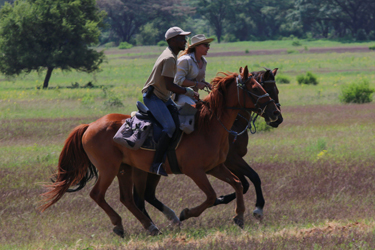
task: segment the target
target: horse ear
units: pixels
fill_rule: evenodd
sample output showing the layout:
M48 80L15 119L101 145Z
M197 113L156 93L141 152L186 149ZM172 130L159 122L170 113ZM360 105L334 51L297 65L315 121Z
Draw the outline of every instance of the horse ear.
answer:
M249 76L249 73L247 65L246 65L243 71L243 76L242 76L244 80L247 80Z
M271 72L271 70L270 69L266 69L265 73L264 74L263 79L269 79Z
M243 68L241 66L239 69L239 73L242 74L243 70Z
M279 68L276 68L272 71L274 76L276 76L278 69Z

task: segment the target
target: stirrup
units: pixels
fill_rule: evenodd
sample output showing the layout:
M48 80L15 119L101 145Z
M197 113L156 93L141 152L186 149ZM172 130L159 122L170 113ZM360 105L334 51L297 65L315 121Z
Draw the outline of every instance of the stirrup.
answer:
M154 165L152 165L150 171L155 174L159 175L168 176L168 175L162 166L163 164L164 163L160 163L155 169Z

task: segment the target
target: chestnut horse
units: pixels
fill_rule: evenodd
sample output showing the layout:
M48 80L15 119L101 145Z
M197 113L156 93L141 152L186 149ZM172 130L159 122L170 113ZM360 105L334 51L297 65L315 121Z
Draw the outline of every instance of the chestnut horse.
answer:
M249 136L246 132L237 136L236 141L233 134L229 134L229 149L226 161L225 162L225 166L240 179L243 187L243 195L249 190L249 184L245 177L248 177L255 187L256 195L256 207L252 214L258 219L262 219L263 215L263 208L265 203L261 187L261 181L258 174L249 166L243 158L246 154L249 140ZM135 170L133 171L138 175L134 179L135 183L134 198L138 208L150 218L145 208L144 200L145 200L163 213L172 224L179 224L180 220L177 217L174 211L158 200L155 195L156 188L160 180L161 176L153 174L144 173L143 171ZM264 71L251 72L251 74L262 86L265 90L276 103L277 106L280 106L278 96L279 92L275 82L275 78L278 68L273 70L267 69ZM242 110L233 125L232 130L235 131L243 131L247 129L251 118L250 113ZM213 206L223 204L227 204L236 198L235 192L232 194L221 196L216 200ZM266 123L271 126L276 128L283 120L281 113L280 114L277 121Z
M276 121L280 113L274 102L254 78L250 77L247 66L241 70L241 74L233 73L224 77L218 77L214 82L212 91L198 107L196 129L192 134L184 135L176 151L177 158L182 173L190 177L206 195L206 200L201 204L193 208L185 208L180 215L185 219L198 216L216 202L216 194L205 174L209 174L231 185L235 190L237 200L235 212L234 222L241 227L243 226L245 208L243 198L243 189L240 181L224 165L229 148L227 128L231 128L240 109L260 109L267 122ZM109 114L92 123L79 125L70 134L60 155L54 183L47 186L50 190L43 194L46 203L41 208L42 212L55 203L68 191L76 191L82 188L90 177L95 176L95 167L100 174L95 185L90 193L91 198L106 212L114 226L113 231L121 237L124 233L122 219L105 200L106 191L117 175L120 191L120 200L141 223L150 234L158 234L159 230L148 217L137 208L134 202L132 192L133 186L132 167L148 172L154 156L154 152L146 150L131 150L114 142L112 138L123 123L126 116L119 114ZM165 166L167 174L173 174L167 160ZM78 185L77 189L69 190L70 186Z

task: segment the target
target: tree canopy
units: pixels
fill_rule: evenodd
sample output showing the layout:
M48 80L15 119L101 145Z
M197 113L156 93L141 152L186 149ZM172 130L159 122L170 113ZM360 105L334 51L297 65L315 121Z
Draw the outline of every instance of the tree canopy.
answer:
M364 39L370 39L375 40L375 0L369 0L162 0L136 0L132 1L124 0L98 0L98 7L108 12L107 22L109 23L108 29L105 42L110 40L118 43L122 41L143 45L154 44L163 39L164 32L171 26L177 26L190 31L194 34L203 33L208 36L216 36L218 42L225 41L278 39L285 37L348 38L359 40Z
M0 9L0 72L6 75L18 75L22 73L28 73L34 70L39 71L47 69L46 77L44 81L43 88L47 88L52 71L56 68L64 70L69 70L73 69L86 72L92 72L98 70L100 65L104 59L104 54L88 47L91 43L97 43L100 35L100 28L103 28L103 20L106 14L97 8L95 0L16 0L13 5L7 3Z

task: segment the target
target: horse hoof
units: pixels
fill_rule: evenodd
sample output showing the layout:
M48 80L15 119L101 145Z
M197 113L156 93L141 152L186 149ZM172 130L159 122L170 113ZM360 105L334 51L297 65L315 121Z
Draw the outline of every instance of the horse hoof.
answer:
M181 222L177 217L173 220L172 220L170 225L174 227L180 227L181 226Z
M123 229L121 229L117 227L116 226L113 230L114 233L122 238L124 238L124 233Z
M153 224L147 229L147 230L151 236L156 236L161 234L161 233L157 227Z
M236 225L238 225L242 230L244 226L244 222L243 219L238 219L240 218L235 217L233 220Z
M190 210L187 208L185 208L180 214L180 219L179 217L180 222L181 222L186 219L187 219L186 213Z
M256 207L256 208L253 212L253 216L257 219L261 221L263 218L263 210L262 208Z

